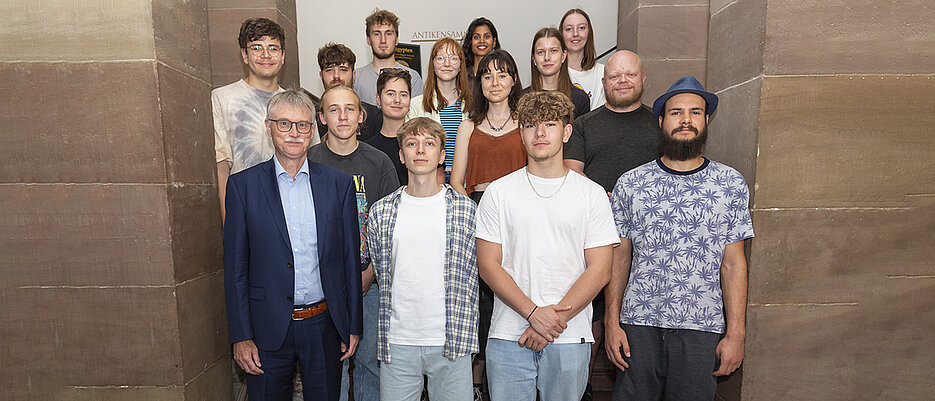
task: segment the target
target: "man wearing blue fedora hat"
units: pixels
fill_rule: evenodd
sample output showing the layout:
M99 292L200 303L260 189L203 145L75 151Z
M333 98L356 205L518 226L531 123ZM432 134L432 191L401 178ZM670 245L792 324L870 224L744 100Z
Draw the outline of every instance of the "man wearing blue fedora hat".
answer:
M703 156L709 117L717 109L717 95L706 91L694 77L687 76L680 79L653 103L653 111L659 120L661 157L623 174L614 187L611 202L621 243L615 254L611 280L606 289L605 346L609 358L619 368L613 396L614 400L710 400L714 398L717 376L729 375L740 366L744 352L747 267L744 254L743 241L754 236L748 205L748 188L742 176L735 170Z

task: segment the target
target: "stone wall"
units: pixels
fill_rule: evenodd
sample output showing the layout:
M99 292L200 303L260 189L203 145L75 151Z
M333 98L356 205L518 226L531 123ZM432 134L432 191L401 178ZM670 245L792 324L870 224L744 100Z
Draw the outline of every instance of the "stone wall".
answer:
M935 391L935 349L929 345L935 317L930 311L935 299L935 137L927 130L935 120L935 8L923 1L874 3L785 0L709 0L706 86L720 96L720 106L712 121L707 154L740 170L751 187L753 217L757 237L747 244L750 263L746 358L740 372L719 384L718 398L733 400L923 400ZM643 20L636 27L620 26L620 45L644 42ZM683 75L696 73L690 68L677 66ZM632 6L633 1L620 1L621 9Z
M80 0L63 3L50 1L0 3L0 11L5 17L0 44L0 201L0 270L5 274L0 283L0 338L4 338L6 363L0 365L0 400L231 400L231 362L224 308L220 218L216 186L210 94L217 72L242 68L234 32L228 39L234 51L212 49L210 55L234 54L234 59L209 57L209 38L214 2L146 0L120 1ZM270 7L281 20L294 13L294 3L281 0ZM293 58L287 82L298 82L297 57ZM244 2L237 26L255 6ZM295 51L295 23L291 24L291 48Z

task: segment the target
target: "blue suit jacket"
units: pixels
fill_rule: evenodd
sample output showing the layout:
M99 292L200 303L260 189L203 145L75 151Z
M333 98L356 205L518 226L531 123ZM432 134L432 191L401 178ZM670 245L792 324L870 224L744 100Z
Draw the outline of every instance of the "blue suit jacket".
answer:
M293 256L278 187L274 161L270 160L230 176L227 183L226 208L223 243L225 268L225 288L229 334L231 343L252 339L260 349L277 350L284 341L293 308L294 282ZM309 179L314 201L317 226L321 284L331 318L345 344L349 344L349 334L362 334L361 277L359 267L359 233L355 189L351 177L331 167L309 162Z

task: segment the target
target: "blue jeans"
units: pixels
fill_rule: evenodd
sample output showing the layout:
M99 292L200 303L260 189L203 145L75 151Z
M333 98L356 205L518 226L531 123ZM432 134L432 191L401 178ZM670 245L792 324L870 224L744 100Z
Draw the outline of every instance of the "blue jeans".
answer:
M381 380L381 396L384 401L419 401L423 387L423 375L428 376L428 397L433 401L469 401L473 400L472 365L470 355L459 357L453 362L443 356L444 346L410 346L389 344L391 363L383 363L380 368Z
M487 342L486 365L491 401L535 401L537 389L543 401L573 401L580 400L584 392L587 381L590 356L590 343L560 344L549 344L541 351L534 351L520 346L514 341L491 338Z
M380 401L380 376L376 350L378 322L379 294L378 286L375 282L363 298L363 330L354 359L355 365L354 374L354 401Z

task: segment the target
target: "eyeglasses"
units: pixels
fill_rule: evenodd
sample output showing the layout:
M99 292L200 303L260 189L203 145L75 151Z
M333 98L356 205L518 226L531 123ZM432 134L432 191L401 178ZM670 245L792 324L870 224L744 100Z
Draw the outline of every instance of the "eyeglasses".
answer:
M456 63L460 62L461 58L459 56L455 55L444 55L438 54L434 59L435 61L439 63L443 63L447 60L451 63Z
M247 47L253 53L259 55L263 53L264 51L268 52L271 56L275 57L279 55L282 51L281 47L276 45L270 45L266 47L262 45L258 44L254 44Z
M279 132L285 133L290 132L294 124L297 132L302 134L306 134L310 132L312 128L312 123L305 121L300 121L294 122L287 119L267 119L267 121L273 122Z

